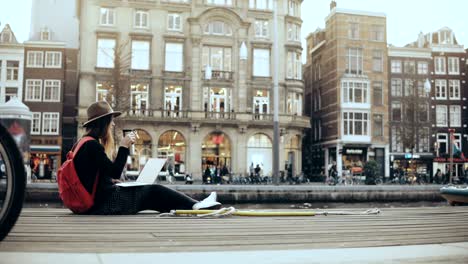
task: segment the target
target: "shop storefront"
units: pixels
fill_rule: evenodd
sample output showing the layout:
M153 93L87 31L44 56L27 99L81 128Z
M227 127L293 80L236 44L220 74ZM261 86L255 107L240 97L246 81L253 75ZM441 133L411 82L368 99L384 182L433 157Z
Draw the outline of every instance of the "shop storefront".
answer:
M342 151L342 155L343 165L344 170L351 172L354 175L362 175L364 166L367 160L367 148L365 147L344 147Z
M391 172L392 178L397 177L402 174L405 173L410 176L414 175L418 175L425 178L424 179L425 182L432 182L433 180L432 155L425 156L417 154L412 155L410 154L403 154L399 155L391 155Z
M33 180L51 180L55 181L57 176L57 171L60 166L61 158L61 146L51 145L50 146L44 145L31 145L30 165L32 177Z
M453 172L454 172L453 176L456 177L462 177L467 174L468 168L468 158L453 158ZM434 164L433 162L434 171L441 170L442 174L447 174L449 170L450 166L450 158L446 158L438 157L433 159Z

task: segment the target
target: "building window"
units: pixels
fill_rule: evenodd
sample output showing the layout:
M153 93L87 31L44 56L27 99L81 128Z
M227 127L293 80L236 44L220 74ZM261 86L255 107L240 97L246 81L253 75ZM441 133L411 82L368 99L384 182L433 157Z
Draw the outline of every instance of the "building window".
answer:
M409 79L406 79L404 85L405 83L404 96L413 96L414 94L413 80Z
M149 22L148 24L149 18L149 12L145 10L136 10L134 16L134 27L137 28L148 28L149 26Z
M287 60L288 58L287 67L287 77L288 79L292 79L301 80L302 78L302 62L300 53L294 52L288 52L288 55Z
M449 57L448 60L448 74L453 75L458 75L460 73L459 68L459 59L456 57Z
M249 0L249 8L254 9L267 10L271 10L273 9L273 5L272 0Z
M50 32L48 28L46 27L45 27L41 30L40 34L40 38L42 41L46 41L50 40Z
M460 98L460 80L450 80L448 81L449 85L449 99L454 100L459 100Z
M40 134L41 130L41 112L33 112L32 115L31 132L31 134L36 135Z
M287 23L287 40L290 41L300 41L301 32L301 28L300 25L293 23Z
M232 0L207 0L207 4L216 5L232 6Z
M51 112L45 112L41 115L43 115L42 132L42 134L47 135L55 135L59 134L59 113Z
M418 67L418 74L424 75L428 74L428 63L426 62L419 62L417 63Z
M113 8L102 8L101 6L100 11L100 25L109 26L113 26L115 22L115 9Z
M268 49L254 49L253 52L253 74L254 76L263 77L269 77L270 75L270 50Z
M343 112L343 123L344 135L368 136L368 113L358 112Z
M20 61L7 61L7 66L6 71L7 69L6 80L9 81L16 81L18 80L19 62Z
M262 119L264 114L269 114L269 92L266 90L256 90L254 94L253 101L254 110L255 116L254 114L255 119Z
M447 114L447 106L445 105L436 105L436 123L437 127L447 127L448 123Z
M114 39L98 39L97 44L97 67L108 68L113 68L114 66L114 62L115 50L116 40Z
M422 153L423 152L429 152L429 136L430 136L429 132L429 128L425 127L421 129L419 133L419 137L418 152Z
M401 102L395 101L394 100L391 104L392 121L401 121Z
M202 62L204 70L208 64L213 70L218 71L231 71L231 63L232 53L231 48L216 47L208 46L203 46Z
M374 50L373 53L373 71L378 72L383 72L383 52L380 50Z
M444 154L448 153L448 138L447 134L443 133L439 133L438 132L437 137L438 153L440 154Z
M462 150L462 145L461 134L457 133L454 133L452 138L453 142L452 144L456 145L459 150Z
M229 112L231 104L232 96L232 90L227 88L219 87L204 87L204 110L210 112L216 112L220 113ZM223 115L218 116L223 118Z
M211 35L219 35L232 36L232 28L228 25L225 23L221 21L213 21L211 22L206 24L204 28L204 34Z
M111 98L110 99L111 93L114 87L112 83L108 82L102 82L98 81L97 83L96 81L96 101L105 101L109 102L110 100L111 105L113 105L115 100L113 93Z
M415 74L416 72L415 65L415 61L404 61L404 72L410 74Z
M369 87L368 82L350 81L342 81L343 101L343 103L369 103L368 99Z
M429 107L428 103L420 103L419 106L419 121L422 122L428 122L429 120Z
M61 68L61 66L62 52L51 52L47 51L46 53L45 51L45 67L48 68Z
M376 137L382 137L383 135L383 115L381 114L374 114L373 117L373 136Z
M437 79L436 81L435 79L435 87L436 99L447 99L447 85L446 80Z
M169 117L171 114L171 112L174 116L178 116L180 110L181 112L182 108L182 86L172 85L165 87L164 100L164 108L167 112Z
M182 72L183 70L183 43L166 43L165 62L165 71Z
M449 113L450 119L450 126L453 127L460 127L461 125L461 106L459 105L450 105L449 107L450 111L450 115Z
M452 31L450 30L440 30L438 33L438 35L439 43L444 44L452 44L453 42L452 37L453 39Z
M375 106L379 106L383 105L383 86L381 81L376 81L378 82L373 82L373 105Z
M43 101L46 102L60 102L60 88L61 84L60 80L44 80L44 88Z
M402 64L400 60L392 60L391 63L391 73L401 73L402 71Z
M43 66L43 57L44 55L42 51L28 51L27 54L27 67L38 68L44 67Z
M301 116L302 114L302 94L297 93L293 92L289 92L288 94L287 103L287 112L291 114Z
M394 96L402 96L402 80L400 79L391 79L391 95Z
M268 20L255 20L255 37L266 38L269 36L269 24Z
M349 23L348 34L348 38L351 39L359 39L359 24L357 23Z
M288 3L288 15L298 17L300 17L300 4L296 2L298 1L293 0L289 0Z
M25 100L28 101L41 101L42 87L42 80L34 79L29 79L25 81L27 82L26 83Z
M370 40L375 41L384 41L384 26L380 25L371 25L370 32Z
M403 150L402 142L401 137L401 131L399 127L392 127L391 144L392 148L392 152L402 152Z
M445 57L435 57L434 60L435 73L438 74L444 74L446 73L445 64Z
M19 98L18 93L18 87L5 87L5 94L4 101L2 102L7 102L12 98L14 97Z
M180 31L182 30L181 15L180 13L169 13L167 17L168 18L167 25L167 30L172 31Z
M139 83L137 84L131 84L131 101L130 103L133 111L141 111L144 115L146 112L144 111L148 110L149 104L149 98L148 94L149 88L148 90L149 85L147 84Z
M131 68L137 70L149 70L150 68L150 42L148 41L132 41L132 51L131 64Z
M419 97L425 97L425 98L429 97L429 95L430 91L426 90L424 83L424 81L419 81L417 82L418 86L418 93Z
M362 74L363 68L363 64L362 49L358 48L348 48L347 57L346 73L355 74Z

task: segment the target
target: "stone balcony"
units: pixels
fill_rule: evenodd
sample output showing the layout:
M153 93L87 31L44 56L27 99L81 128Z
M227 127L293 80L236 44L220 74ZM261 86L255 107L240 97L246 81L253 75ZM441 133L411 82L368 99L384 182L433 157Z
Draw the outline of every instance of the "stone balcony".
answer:
M263 127L268 126L273 126L273 114L263 114L244 112L218 112L196 111L170 111L158 109L134 109L125 111L124 119L128 121L155 122L178 123L187 123L187 124L195 122L209 124L227 124L235 125L242 124L252 126L259 126ZM310 128L310 118L306 116L279 114L279 121L281 127Z

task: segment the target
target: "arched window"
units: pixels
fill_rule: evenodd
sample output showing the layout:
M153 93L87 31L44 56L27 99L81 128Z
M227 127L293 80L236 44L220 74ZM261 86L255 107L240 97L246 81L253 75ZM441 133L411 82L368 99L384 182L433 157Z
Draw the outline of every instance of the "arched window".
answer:
M272 142L270 138L266 135L261 133L257 133L250 137L247 144L247 167L250 174L250 170L258 165L261 168L262 176L271 176L272 172Z
M230 36L232 36L232 28L227 24L222 21L211 21L204 26L204 34L211 35Z

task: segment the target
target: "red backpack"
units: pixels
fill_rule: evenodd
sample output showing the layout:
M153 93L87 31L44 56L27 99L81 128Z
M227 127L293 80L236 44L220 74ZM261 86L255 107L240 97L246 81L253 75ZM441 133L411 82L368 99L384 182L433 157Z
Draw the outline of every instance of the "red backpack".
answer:
M90 209L93 205L98 181L99 173L97 176L93 186L92 194L89 193L82 184L77 174L73 160L74 157L84 143L95 139L91 137L87 136L82 138L72 150L68 152L67 159L58 170L57 177L58 186L60 198L65 206L75 213L83 213Z

